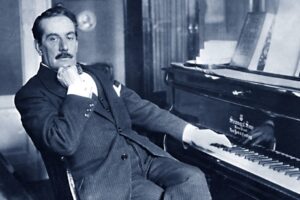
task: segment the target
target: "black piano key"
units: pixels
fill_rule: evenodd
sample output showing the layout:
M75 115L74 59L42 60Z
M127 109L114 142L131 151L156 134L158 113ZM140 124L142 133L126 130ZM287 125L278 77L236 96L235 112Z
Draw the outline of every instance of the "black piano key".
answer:
M279 164L273 164L275 165L270 165L269 167L270 169L274 169L275 170L279 168L280 170L280 168L291 167L289 165Z
M285 172L286 170L295 169L293 166L287 165L277 164L275 165L270 165L269 168L274 170L275 171L281 172Z
M258 156L267 158L267 157L260 155L254 152L251 153L253 154L246 155L244 156L246 159L254 157L258 157Z
M250 151L247 149L243 149L237 150L239 149L235 150L232 150L233 153L246 153Z
M272 158L280 160L285 163L293 166L299 166L300 163L297 160L287 156L288 155L281 154L278 152L273 152L269 155L273 157Z
M224 145L216 143L213 143L210 145L224 150L226 151L231 147L228 147Z
M280 164L284 164L282 162L271 160L273 161L266 161L263 163L261 163L261 165L267 167L268 166Z
M300 167L300 160L296 158L290 156L277 151L273 151L267 150L263 148L259 147L253 147L252 149L256 152L260 154L265 155L274 159L275 160L279 160L284 163L287 164L292 165L290 166Z
M287 170L285 171L285 175L287 175L291 174L295 172L298 172L299 170L299 168L293 168L295 169Z
M251 156L245 156L246 158L247 159L253 162L256 162L264 160L270 160L270 158L266 156L262 155L253 155Z
M283 172L284 172L285 174L286 170L289 170L287 169L277 169L274 171Z
M296 177L300 175L300 171L294 171L296 172L291 172L287 174L291 177Z
M250 161L255 162L260 160L261 159L265 159L263 158L258 155L253 155L255 156L247 156L246 158L246 156L244 157Z
M282 172L286 172L288 170L296 169L292 166L285 166L287 167L283 167L279 168L281 167L275 168L274 169L275 171Z
M221 144L215 143L213 143L209 145L214 146L218 148L222 148L226 146Z
M271 158L268 160L261 160L257 163L260 165L265 166L273 164L277 164L281 163L276 160L272 160Z
M246 155L244 155L244 158L248 160L253 162L255 160L253 159L257 159L255 158L259 155L255 153L252 154Z
M259 158L254 158L250 159L250 161L255 162L269 161L273 160L270 158L261 158L257 157Z
M259 155L254 152L244 152L242 153L236 154L240 156L240 157L244 157L246 159L249 157L254 156L254 157Z
M243 150L243 148L238 146L235 146L230 148L229 147L228 151L234 153L234 152L239 150Z
M249 152L249 153L244 155L244 158L247 159L253 157L258 156L258 154L254 152ZM264 157L262 158L268 158L266 157L262 156Z
M232 152L235 153L233 154L240 156L244 155L248 153L246 150L236 150Z
M288 165L290 166L290 168L279 170L282 171L286 174L289 172L293 171L297 171L298 170L299 172L299 168L297 168L293 166Z
M278 162L274 161L276 162L271 163L273 162L270 162L262 164L264 166L268 166L269 167L275 165L284 165L284 163L282 162L276 161Z
M299 167L300 163L299 159L294 158L288 155L286 155L280 152L274 151L270 151L263 148L257 147L251 147L247 148L239 146L227 147L223 145L219 144L211 144L214 146L228 152L244 158L253 162L267 161L269 161L263 164L264 166L266 165L270 166L279 163L268 162L271 160L275 160L279 162L282 162L282 165L287 166L285 165L290 165L290 167L286 167L282 168L278 167L275 167L276 171L283 172L287 172L285 171L291 169Z

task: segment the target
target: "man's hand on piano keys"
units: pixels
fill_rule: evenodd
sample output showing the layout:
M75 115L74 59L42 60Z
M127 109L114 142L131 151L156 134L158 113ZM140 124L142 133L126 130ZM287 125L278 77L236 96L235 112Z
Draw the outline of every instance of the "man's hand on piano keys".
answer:
M224 145L228 147L232 147L232 145L228 138L223 134L219 134L209 129L200 129L194 126L185 130L183 137L183 141L188 144L197 146L205 149L209 149L211 148L211 144L217 143L218 144Z
M263 147L275 150L276 141L274 133L274 124L271 120L267 120L262 124L260 126L256 127L251 131L248 133L251 137L247 139L243 142L244 146L246 144L254 145L252 146L258 145L263 146Z

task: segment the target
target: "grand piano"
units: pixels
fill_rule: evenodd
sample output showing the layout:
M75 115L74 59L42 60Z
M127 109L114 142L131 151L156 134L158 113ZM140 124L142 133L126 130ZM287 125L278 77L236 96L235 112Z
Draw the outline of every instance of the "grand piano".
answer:
M207 174L212 193L214 199L271 199L300 199L300 95L300 78L254 71L229 65L211 66L204 66L182 63L172 63L170 67L165 68L168 91L168 102L172 112L201 128L207 128L226 135L235 146L230 148L217 144L212 145L213 150L209 151L190 146L187 150L180 144L171 138L166 137L164 145L167 151L180 160L199 167ZM244 145L242 141L249 137L248 132L268 119L274 122L274 133L277 145L272 149L261 146Z

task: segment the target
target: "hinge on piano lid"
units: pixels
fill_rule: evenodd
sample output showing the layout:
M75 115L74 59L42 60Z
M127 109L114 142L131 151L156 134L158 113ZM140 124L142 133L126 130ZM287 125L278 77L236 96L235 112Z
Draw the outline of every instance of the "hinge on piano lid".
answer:
M251 94L252 93L251 90L244 91L242 90L237 91L239 90L233 90L232 93L234 96L244 96L246 94Z
M203 75L207 78L211 78L209 79L215 80L220 79L220 77L207 74Z

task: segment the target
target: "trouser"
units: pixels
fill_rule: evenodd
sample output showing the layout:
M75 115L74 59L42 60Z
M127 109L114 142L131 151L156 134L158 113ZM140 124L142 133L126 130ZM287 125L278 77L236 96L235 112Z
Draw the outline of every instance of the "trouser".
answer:
M75 179L76 190L77 190L80 200L98 200L103 199L108 200L112 199L127 200L194 200L210 200L211 198L210 194L204 174L197 168L178 161L170 157L158 157L154 156L136 144L130 144L128 155L131 166L131 181L127 182L132 184L124 186L124 190L128 189L128 193L120 193L114 188L119 188L117 179L107 179L111 181L106 184L117 187L109 187L105 189L101 188L98 183L103 183L105 178L102 173L96 172L84 177ZM121 175L124 172L120 171L113 175ZM109 174L110 169L105 168ZM112 173L107 177L112 176Z
M178 161L172 158L160 157L155 157L149 154L142 148L135 144L131 144L133 153L131 154L136 156L131 156L132 172L132 200L203 200L211 199L211 197L204 174L197 168Z

